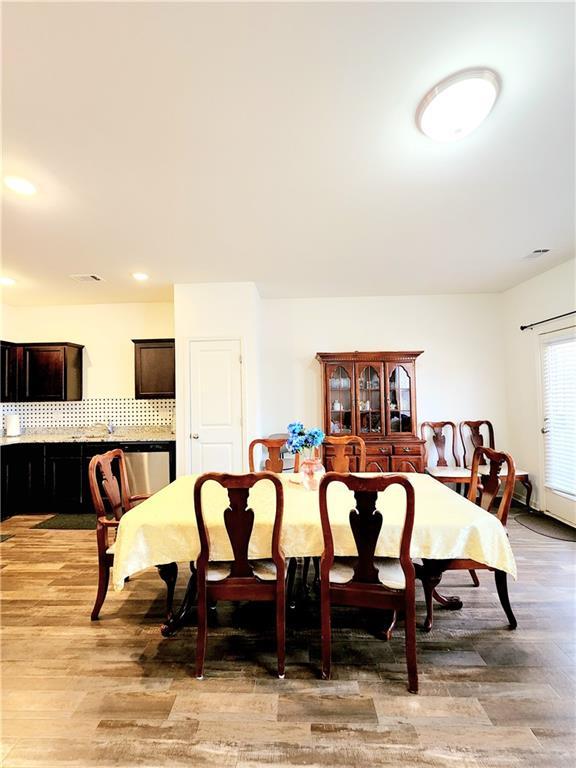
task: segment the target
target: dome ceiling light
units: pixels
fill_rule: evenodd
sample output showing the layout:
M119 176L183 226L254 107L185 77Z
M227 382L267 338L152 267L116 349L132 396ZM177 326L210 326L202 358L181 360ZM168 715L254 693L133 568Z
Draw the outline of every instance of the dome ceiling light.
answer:
M486 68L471 68L456 73L441 81L428 92L419 104L416 115L416 121L419 128L427 137L439 142L446 142L458 140L468 135L482 123L492 110L500 90L500 78L494 71Z

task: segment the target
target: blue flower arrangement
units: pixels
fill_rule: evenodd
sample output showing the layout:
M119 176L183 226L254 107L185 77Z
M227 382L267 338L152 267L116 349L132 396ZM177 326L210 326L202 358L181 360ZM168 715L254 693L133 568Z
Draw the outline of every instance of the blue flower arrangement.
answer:
M289 424L287 428L289 436L287 442L287 446L289 451L294 454L299 453L307 449L312 453L312 449L321 445L325 437L325 433L320 429L316 427L306 430L302 422L298 421Z

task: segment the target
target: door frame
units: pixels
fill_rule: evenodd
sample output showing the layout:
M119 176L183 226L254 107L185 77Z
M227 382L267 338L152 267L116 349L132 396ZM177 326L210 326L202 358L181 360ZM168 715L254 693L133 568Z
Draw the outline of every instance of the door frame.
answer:
M543 371L543 350L546 336L573 329L576 334L576 321L563 319L550 322L547 329L536 332L533 337L534 349L534 354L537 370L536 383L538 423L538 450L540 487L538 489L538 505L540 512L567 524L565 520L546 510L545 460L544 436L540 431L544 422L544 394Z
M227 334L215 336L193 336L183 339L182 349L176 356L176 410L178 414L180 391L183 402L183 420L177 420L177 442L180 449L176 454L183 456L178 462L177 476L188 475L192 473L191 466L191 443L192 439L191 408L191 384L190 369L191 355L190 351L192 342L238 342L240 347L241 411L242 471L246 471L246 378L244 374L245 346L245 341L243 337L234 337Z

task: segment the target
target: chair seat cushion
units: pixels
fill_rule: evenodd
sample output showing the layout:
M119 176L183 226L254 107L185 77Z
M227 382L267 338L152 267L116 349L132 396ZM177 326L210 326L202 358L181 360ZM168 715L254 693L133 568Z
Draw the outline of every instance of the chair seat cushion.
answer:
M426 472L432 476L440 478L445 477L455 477L470 478L470 469L466 468L451 466L446 467L440 466L435 467L431 466L426 468Z
M251 561L254 573L260 580L272 581L276 579L276 567L274 562L270 559ZM208 564L207 573L207 581L212 582L220 581L225 579L230 575L231 569L231 562L212 562Z
M374 563L378 570L378 578L383 585L389 588L398 590L405 589L405 576L400 563L400 560L396 558L375 558ZM349 582L353 577L353 570L355 562L355 558L335 558L333 565L330 571L330 582L341 584Z
M426 473L437 478L450 477L456 477L469 478L471 473L471 468L467 467L435 467L431 466L426 468ZM489 473L489 465L479 465L479 474L484 475ZM526 471L520 469L516 469L515 473L517 477L529 475ZM504 478L507 473L504 465L500 471L499 475Z

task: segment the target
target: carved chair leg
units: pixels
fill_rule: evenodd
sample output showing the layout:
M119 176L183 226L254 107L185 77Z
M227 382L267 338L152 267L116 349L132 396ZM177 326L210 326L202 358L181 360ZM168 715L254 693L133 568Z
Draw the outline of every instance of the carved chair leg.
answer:
M469 573L472 579L475 588L480 586L479 578L475 570L470 568Z
M526 490L526 494L525 505L527 511L531 511L531 499L533 487L531 482L528 477L520 481Z
M297 559L293 557L289 559L287 571L286 598L290 609L294 609L296 605L294 593L294 588L297 565Z
M315 573L314 577L313 584L314 589L318 589L318 587L320 580L320 557L312 557L313 561Z
M303 557L302 574L302 591L303 595L307 595L308 591L308 577L311 560L311 557Z
M397 620L397 612L395 609L392 613L392 616L391 621L388 627L385 632L387 640L390 641L392 636L393 629L395 628Z
M406 601L404 618L405 624L405 643L406 657L408 676L408 691L415 694L418 693L418 679L417 664L416 641L416 627L415 604L414 597Z
M434 593L436 584L429 578L424 578L422 582L425 598L426 612L426 616L423 627L424 631L429 632L433 625L433 593Z
M198 579L198 599L197 604L198 626L197 636L196 659L196 675L197 679L202 679L206 649L207 633L207 603L206 584L205 579L202 580Z
M92 621L98 620L100 611L105 599L107 592L109 583L110 571L110 566L100 562L99 565L99 574L97 595L94 606L92 610L91 617Z
M276 606L276 627L277 645L278 667L278 677L283 680L285 676L285 638L286 616L286 595L283 583L277 593Z
M512 629L516 629L517 625L517 621L512 610L509 599L507 584L507 574L503 571L495 570L495 579L498 595L503 609L509 621L510 627Z
M166 603L166 619L171 620L173 613L173 603L174 595L178 574L178 568L177 563L173 562L171 563L157 566L158 572L160 577L165 583L167 588Z
M320 600L321 604L321 628L322 678L326 680L330 679L331 673L331 611L329 589L329 584L324 584L321 580L321 596Z

